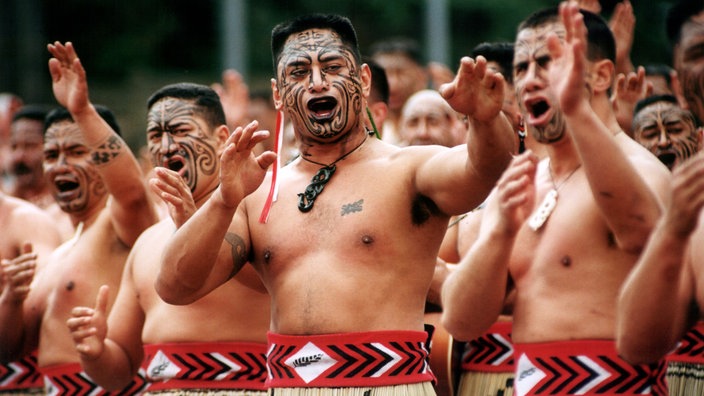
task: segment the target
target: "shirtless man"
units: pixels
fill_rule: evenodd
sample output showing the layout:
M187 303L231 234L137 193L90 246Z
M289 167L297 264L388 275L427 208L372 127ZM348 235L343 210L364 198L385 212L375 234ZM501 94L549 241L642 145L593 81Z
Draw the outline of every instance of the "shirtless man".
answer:
M2 272L0 272L0 311L19 309L30 289L35 272L40 271L51 253L61 242L61 236L52 218L39 208L23 200L8 196L0 191L0 227L3 231L3 238L0 238L0 258L2 258ZM25 355L15 360L6 344L0 344L0 358L3 363L0 367L0 392L27 393L40 392L44 386L36 366L36 353ZM12 326L22 322L1 321L0 332L5 335L7 331L22 331L22 327Z
M156 221L156 216L148 197L138 164L128 147L105 118L110 119L111 113L96 108L89 100L85 73L71 43L57 43L47 46L53 57L49 62L54 94L58 102L68 110L58 109L47 116L47 125L44 144L44 170L51 183L52 192L63 210L69 213L77 231L75 237L63 244L52 253L45 269L38 273L33 285L23 304L10 311L3 311L0 322L24 323L24 333L16 332L13 339L4 334L0 343L7 346L17 346L13 352L17 354L38 348L38 364L45 377L47 393L81 392L94 386L80 369L79 358L70 333L65 324L73 307L92 304L95 300L100 286L106 284L117 291L122 270L130 248L141 232Z
M163 248L171 234L200 206L204 203L219 184L219 159L229 134L223 110L217 94L210 88L195 84L182 83L162 87L148 101L147 142L153 162L164 167L156 167L151 184L171 209L172 218L165 219L145 231L136 242L126 263L121 286L107 322L105 308L107 286L99 295L95 309L77 306L68 322L85 372L105 389L120 389L129 384L146 356L144 364L149 392L162 392L180 389L180 394L218 389L229 394L253 395L258 391L264 394L266 338L269 321L269 297L252 267L247 268L203 298L187 306L169 305L160 299L154 288ZM218 375L220 370L227 375Z
M277 201L267 200L271 179L266 170L276 157L271 151L255 157L251 149L268 134L256 131L256 122L235 130L228 140L222 157L221 184L199 210L172 235L162 257L162 265L156 284L158 294L170 304L190 304L225 282L247 262L252 263L272 297L268 366L270 376L267 383L270 394L324 394L337 387L340 395L394 391L398 394L434 394L425 358L424 305L438 250L450 216L468 211L482 201L507 163L513 142L510 125L500 112L503 95L503 79L486 70L485 60L462 59L458 77L441 91L456 110L467 115L472 126L467 145L450 148L435 146L398 147L371 137L364 127L364 111L371 77L368 67L361 63L355 32L347 17L315 14L301 17L273 28L272 45L277 79L271 80L275 103L292 121L302 156L280 169Z
M704 346L704 327L702 306L704 286L701 267L704 254L702 243L703 232L702 227L702 152L674 168L671 202L655 229L644 253L625 284L619 299L618 350L627 359L636 363L657 361L667 355L669 365L668 376L672 395L693 394L704 385L700 375L704 362L701 351ZM704 55L700 50L704 41L704 2L687 0L676 2L668 12L667 21L668 36L673 46L674 64L688 108L700 121L704 118L704 92L702 85L704 81Z
M68 214L62 210L52 195L48 180L44 177L43 164L43 148L44 122L47 112L45 107L37 105L25 105L18 110L12 118L10 138L10 152L8 172L13 179L12 189L9 193L14 196L31 202L48 212L55 220L58 225L64 240L69 239L73 234L74 229Z
M512 338L514 342L516 370L515 391L517 395L547 394L558 391L562 394L635 394L647 389L657 394L665 393L663 363L658 371L647 367L633 367L617 357L615 343L615 303L619 288L639 255L660 213L659 199L652 191L665 192L669 186L669 171L650 153L620 131L609 101L608 92L613 80L614 44L608 26L595 14L580 11L574 3L563 3L558 7L539 11L531 15L519 26L514 55L514 82L526 125L538 142L547 144L548 157L540 162L530 151L516 157L499 181L485 208L478 239L444 284L442 295L445 327L458 339L474 339L494 323L504 307L509 291L514 293ZM582 381L595 372L599 374L588 381Z
M671 170L702 149L702 130L694 116L691 112L680 107L675 96L670 95L654 95L640 101L637 104L633 121L634 139L654 154Z

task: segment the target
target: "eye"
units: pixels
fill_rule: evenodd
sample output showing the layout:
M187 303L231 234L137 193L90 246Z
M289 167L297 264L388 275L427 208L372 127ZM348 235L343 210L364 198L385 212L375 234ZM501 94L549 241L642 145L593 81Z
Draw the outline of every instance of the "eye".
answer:
M57 152L55 151L44 151L44 159L47 160L52 160L57 158Z
M329 65L325 67L324 71L327 73L335 73L339 71L342 67L341 65L333 64L334 65Z
M307 74L307 70L303 69L295 69L290 72L290 76L297 79L305 77Z
M549 65L551 61L551 58L548 56L541 56L536 59L536 63L537 63L539 67L543 68L547 68Z

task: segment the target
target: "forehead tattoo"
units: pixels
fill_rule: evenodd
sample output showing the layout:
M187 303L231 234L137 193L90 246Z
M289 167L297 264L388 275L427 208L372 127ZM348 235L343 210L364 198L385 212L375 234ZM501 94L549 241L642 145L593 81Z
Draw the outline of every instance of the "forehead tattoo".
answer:
M153 106L148 115L149 130L158 127L164 130L168 130L174 121L180 119L192 121L198 112L197 106L189 102L172 98L168 98L158 102L158 103Z
M313 53L317 53L318 60L327 54L339 53L346 58L351 58L351 52L342 41L341 37L333 31L327 30L318 30L313 29L297 33L288 39L281 53L280 64L282 66L281 77L285 77L285 70L289 65L303 61L309 63L312 59ZM352 66L351 62L348 63Z
M539 52L545 52L547 55L547 39L550 33L555 33L560 40L565 40L566 31L563 26L557 23L551 23L532 28L527 28L520 32L517 38L515 46L515 59L533 57Z

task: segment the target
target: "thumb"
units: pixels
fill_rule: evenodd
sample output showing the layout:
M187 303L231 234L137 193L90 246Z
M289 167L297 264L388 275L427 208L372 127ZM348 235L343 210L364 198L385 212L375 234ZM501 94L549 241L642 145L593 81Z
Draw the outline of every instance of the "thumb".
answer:
M109 286L105 285L102 285L99 290L96 298L96 302L95 311L100 314L105 315L107 311L108 298L109 290Z

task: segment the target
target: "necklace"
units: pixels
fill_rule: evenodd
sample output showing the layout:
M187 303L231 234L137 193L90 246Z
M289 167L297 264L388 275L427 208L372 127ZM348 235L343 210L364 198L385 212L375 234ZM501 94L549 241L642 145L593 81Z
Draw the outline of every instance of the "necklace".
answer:
M302 154L300 158L308 162L322 166L313 177L309 185L306 187L304 192L297 194L299 198L298 207L299 210L304 213L309 212L312 208L316 199L322 192L325 186L336 171L336 163L342 160L360 148L366 141L369 135L368 133L367 133L361 143L331 163L327 164L322 163L305 158Z
M529 218L528 223L529 227L534 231L536 231L542 227L556 207L559 189L568 181L581 166L581 164L577 165L559 185L556 184L552 173L552 171L550 163L548 163L549 176L553 187L546 195L541 203Z

